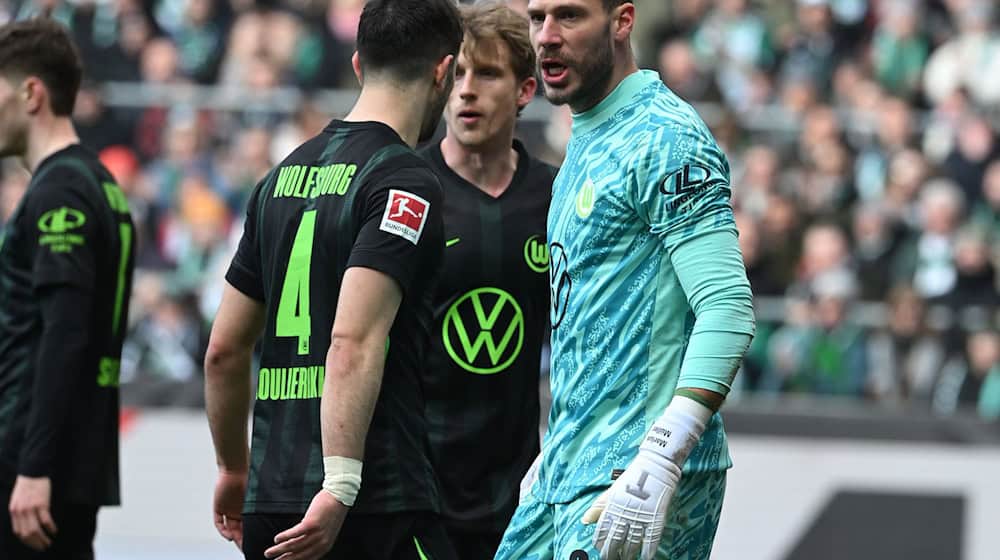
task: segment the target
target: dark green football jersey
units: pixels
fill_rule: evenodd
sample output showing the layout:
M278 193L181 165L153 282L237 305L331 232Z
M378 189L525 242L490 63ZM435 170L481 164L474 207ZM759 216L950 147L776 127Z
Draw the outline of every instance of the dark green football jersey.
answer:
M538 388L542 346L548 316L549 294L546 219L555 169L532 158L517 140L518 165L509 187L496 199L462 178L447 167L437 143L420 152L441 179L445 194L444 213L446 247L443 273L434 297L434 326L428 359L427 410L435 467L442 484L443 514L449 521L476 529L503 531L516 506L520 479L538 452L539 401Z
M108 505L119 503L119 465L118 444L119 396L118 385L121 348L127 327L134 258L134 230L125 196L93 152L79 145L70 145L40 162L21 202L3 228L0 250L0 487L13 483L16 474L50 477L54 496L64 503Z
M438 493L430 462L421 382L431 321L430 289L438 273L443 249L440 184L428 167L390 127L380 123L334 121L318 135L298 148L257 186L250 199L244 234L227 276L230 285L265 304L267 310L253 420L250 473L244 511L251 513L304 513L323 481L320 411L325 362L344 270L355 265L381 271L396 280L405 293L387 342L387 359L381 388L366 441L362 484L353 513L381 513L412 510L438 510Z

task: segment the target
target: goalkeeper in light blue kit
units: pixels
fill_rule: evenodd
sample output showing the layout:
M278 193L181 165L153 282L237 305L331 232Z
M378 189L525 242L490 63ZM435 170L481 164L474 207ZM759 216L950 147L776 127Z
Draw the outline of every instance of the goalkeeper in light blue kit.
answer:
M725 156L696 112L667 88L655 72L638 70L628 43L637 8L624 0L529 0L528 14L546 97L555 104L569 104L574 116L566 158L555 182L548 223L552 312L552 411L542 454L522 483L522 498L495 558L505 560L708 559L721 512L727 469L732 465L718 412L754 332L752 296L740 253L730 202L729 168Z

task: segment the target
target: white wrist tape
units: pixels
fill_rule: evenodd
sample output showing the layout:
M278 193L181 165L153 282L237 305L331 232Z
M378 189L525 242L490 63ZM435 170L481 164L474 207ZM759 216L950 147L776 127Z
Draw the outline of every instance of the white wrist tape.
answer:
M343 504L349 507L354 505L361 483L362 461L356 459L337 456L323 458L324 470L325 475L322 488Z
M681 468L691 451L697 444L710 418L714 414L712 410L689 398L681 396L674 396L667 408L649 430L640 446L640 451L650 451L667 459Z

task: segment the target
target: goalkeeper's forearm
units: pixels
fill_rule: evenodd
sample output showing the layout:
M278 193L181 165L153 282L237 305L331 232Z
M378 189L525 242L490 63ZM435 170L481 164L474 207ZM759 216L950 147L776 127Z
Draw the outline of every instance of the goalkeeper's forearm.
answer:
M733 379L752 340L755 330L753 299L735 234L727 231L717 231L691 240L678 246L671 255L672 262L695 318L676 387L678 392L714 410L718 410L721 401L729 392ZM696 391L685 391L702 388L706 392ZM717 393L721 398L704 393Z

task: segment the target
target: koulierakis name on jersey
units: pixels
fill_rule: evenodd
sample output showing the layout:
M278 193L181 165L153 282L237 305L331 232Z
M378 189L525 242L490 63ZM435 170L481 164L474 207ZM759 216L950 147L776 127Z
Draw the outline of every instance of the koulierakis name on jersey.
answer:
M357 166L353 164L338 163L319 167L302 165L281 166L273 192L273 198L316 198L320 196L333 195L342 196L348 192L352 180L357 170Z
M271 368L263 368L259 371L257 396L257 400L286 400L319 398L322 394L325 372L324 366L308 366L306 367Z

